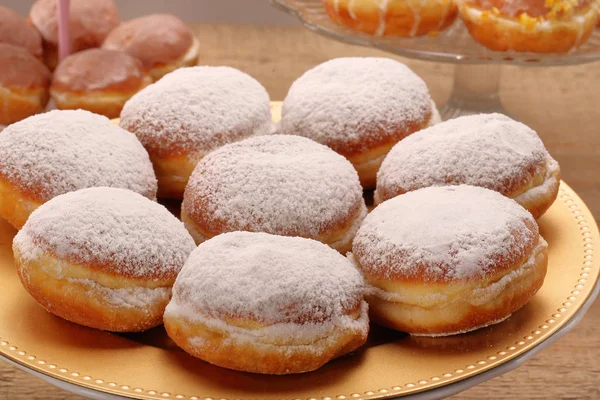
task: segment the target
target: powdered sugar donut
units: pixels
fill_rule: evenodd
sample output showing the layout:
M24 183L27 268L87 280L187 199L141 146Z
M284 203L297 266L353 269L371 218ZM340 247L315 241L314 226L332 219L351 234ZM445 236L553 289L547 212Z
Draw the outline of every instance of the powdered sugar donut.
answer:
M269 97L263 86L249 75L230 67L191 67L177 70L165 76L161 80L137 93L125 105L121 114L120 126L135 133L147 150L154 165L158 180L160 197L182 198L184 190L190 175L198 161L211 151L225 144L240 140L250 136L273 133L274 125L271 119Z
M332 359L354 350L365 342L369 328L367 305L363 299L364 283L360 274L345 257L317 241L295 237L283 237L263 233L233 232L218 236L203 243L189 256L173 288L173 297L166 309L164 317L165 327L170 337L188 353L216 365L237 370L267 374L288 374L315 370Z
M155 80L176 69L182 67L196 65L199 53L199 40L194 37L186 24L174 15L164 14L152 14L126 21L113 30L106 38L103 44L103 48L127 53L141 61L151 77Z
M353 243L353 258L371 285L368 297L373 319L384 325L416 335L440 336L466 332L501 321L526 304L542 285L547 268L547 243L539 234L538 227L532 216L514 201L488 189L464 185L448 187L431 187L404 194L380 204L363 222Z
M251 138L224 146L207 155L197 166L192 175L185 192L181 213L182 219L198 243L224 232L237 231L265 232L285 236L299 236L315 239L327 244L343 253L349 251L353 237L366 214L366 208L357 174L348 161L325 146L302 137L285 135L271 135Z
M105 117L81 110L71 111L53 111L33 116L7 127L0 136L0 216L8 220L14 227L19 228L24 224L31 212L45 202L58 195L84 188L99 186L108 186L129 189L152 199L156 199L157 183L148 154L134 135L114 125Z
M394 144L410 134L439 121L439 115L424 82L406 66L392 59L380 58L337 58L324 63L308 71L293 83L283 103L280 133L304 136L328 146L350 160L357 170L364 188L375 187L377 171L384 157Z
M421 131L398 143L390 152L382 164L377 177L377 187L374 198L376 204L403 193L425 187L432 186L465 184L483 187L497 191L506 196L514 199L538 218L549 208L557 196L560 182L560 171L558 163L550 156L535 131L525 125L500 114L483 114L457 118Z
M23 228L14 238L13 248L18 274L25 288L41 306L50 312L70 321L86 326L109 331L142 331L158 325L162 322L163 312L170 298L171 289L176 277L195 245L181 222L162 206L136 193L123 189L101 187L85 189L58 196L34 211Z

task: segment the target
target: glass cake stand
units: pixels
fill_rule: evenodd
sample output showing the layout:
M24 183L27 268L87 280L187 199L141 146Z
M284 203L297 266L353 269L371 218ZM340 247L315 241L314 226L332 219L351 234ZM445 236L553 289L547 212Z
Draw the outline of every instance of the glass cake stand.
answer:
M544 54L492 51L477 43L472 39L459 17L450 28L434 37L427 36L416 38L394 38L378 37L358 32L334 23L327 15L322 0L270 0L273 5L282 10L297 17L308 29L331 38L348 43L381 49L405 57L423 60L456 64L453 90L449 100L440 110L443 118L448 119L459 116L479 113L498 112L506 114L499 95L499 87L503 65L552 66L580 64L600 60L600 30L596 30L588 41L578 49L565 54Z

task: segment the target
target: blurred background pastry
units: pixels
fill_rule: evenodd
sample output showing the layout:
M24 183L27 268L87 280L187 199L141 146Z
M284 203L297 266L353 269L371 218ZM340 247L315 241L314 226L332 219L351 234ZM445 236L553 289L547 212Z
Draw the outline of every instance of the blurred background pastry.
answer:
M178 68L195 65L199 54L199 40L193 36L188 26L177 17L167 14L152 14L124 22L110 33L104 42L103 48L125 52L140 60L152 78L156 81L166 74Z
M26 19L12 10L6 7L0 6L0 43L12 44L16 46L23 47L38 59L42 60L42 40L38 31L27 23Z
M118 117L126 101L137 92L151 83L151 79L146 73L141 62L126 53L98 48L81 51L68 57L60 63L54 72L50 93L58 109L83 109L112 118Z
M0 125L8 125L44 110L49 98L48 92L51 78L51 74L47 67L24 47L18 47L10 44L0 43Z

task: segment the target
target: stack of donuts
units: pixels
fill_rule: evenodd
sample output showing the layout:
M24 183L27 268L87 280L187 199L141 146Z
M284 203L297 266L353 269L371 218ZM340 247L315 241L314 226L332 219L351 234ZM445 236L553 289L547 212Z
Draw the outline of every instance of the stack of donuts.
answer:
M57 0L37 0L32 6L27 20L8 8L0 6L0 113L0 125L8 125L45 110L50 97L58 109L83 109L112 118L118 117L125 102L139 90L179 67L195 65L199 54L199 43L184 22L172 15L162 14L147 15L121 23L119 13L114 0L71 0L69 12L69 56L59 62Z
M18 230L13 242L15 264L23 286L42 307L61 318L92 328L117 332L139 332L163 324L169 337L189 354L224 368L266 374L289 374L315 370L332 359L354 351L365 343L371 322L414 335L435 337L459 334L503 321L531 300L544 281L548 259L547 245L536 222L556 199L560 179L558 166L534 130L505 116L489 113L442 122L425 83L404 64L385 58L339 58L320 64L297 79L290 88L276 125L272 118L267 90L251 76L230 67L193 67L177 69L132 96L125 104L118 124L88 111L55 110L9 125L0 136L0 214ZM156 201L156 197L182 200L180 215L174 215ZM374 189L374 205L369 212L363 192Z
M597 23L600 4L599 0L323 0L327 14L334 22L354 30L376 36L399 37L437 36L439 32L449 27L459 15L474 40L492 50L543 53L565 53L580 46L588 40Z

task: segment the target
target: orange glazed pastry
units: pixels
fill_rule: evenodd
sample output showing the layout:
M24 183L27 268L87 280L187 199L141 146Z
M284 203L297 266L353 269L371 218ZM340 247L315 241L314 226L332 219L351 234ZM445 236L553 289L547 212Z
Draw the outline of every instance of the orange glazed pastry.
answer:
M502 321L526 304L541 286L545 278L548 258L546 241L540 236L538 226L532 215L513 200L491 190L473 186L461 185L449 187L431 187L414 191L383 202L369 214L359 229L353 244L352 257L371 286L367 298L373 320L386 326L415 335L440 336L463 333Z
M51 74L44 64L36 58L25 48L3 43L0 43L0 125L7 125L16 122L34 114L41 112L45 109L49 98L48 89L50 85Z
M152 14L127 21L123 23L109 34L102 46L107 49L116 50L125 52L140 60L153 79L157 80L166 74L178 68L196 65L199 53L199 42L193 35L185 23L173 15L163 14Z
M599 5L596 0L457 0L461 16L473 38L478 42L493 50L544 53L562 53L578 47L588 40L598 20Z
M310 239L278 236L263 233L233 232L215 237L201 244L188 258L173 287L173 297L165 311L164 322L168 335L186 352L212 364L235 370L266 374L291 374L315 370L331 360L354 350L365 343L369 327L367 303L363 300L364 282L361 275L345 257L323 244Z
M0 6L0 43L12 44L16 46L23 47L38 59L42 60L42 42L40 34L35 28L28 24L26 20L17 13L6 7Z
M441 31L447 28L454 21L457 14L457 8L452 0L324 0L326 10L331 19L335 22L355 30L378 36L414 37Z
M126 53L102 49L90 49L71 55L61 62L54 72L50 93L59 109L83 109L112 118L118 118L126 101L137 92L152 82L151 78L146 74L141 62Z
M161 324L164 310L171 296L171 286L195 244L180 221L161 205L129 190L103 187L79 190L55 197L35 211L13 240L13 248L18 275L25 288L40 305L50 312L69 321L97 329L120 332L143 331Z

